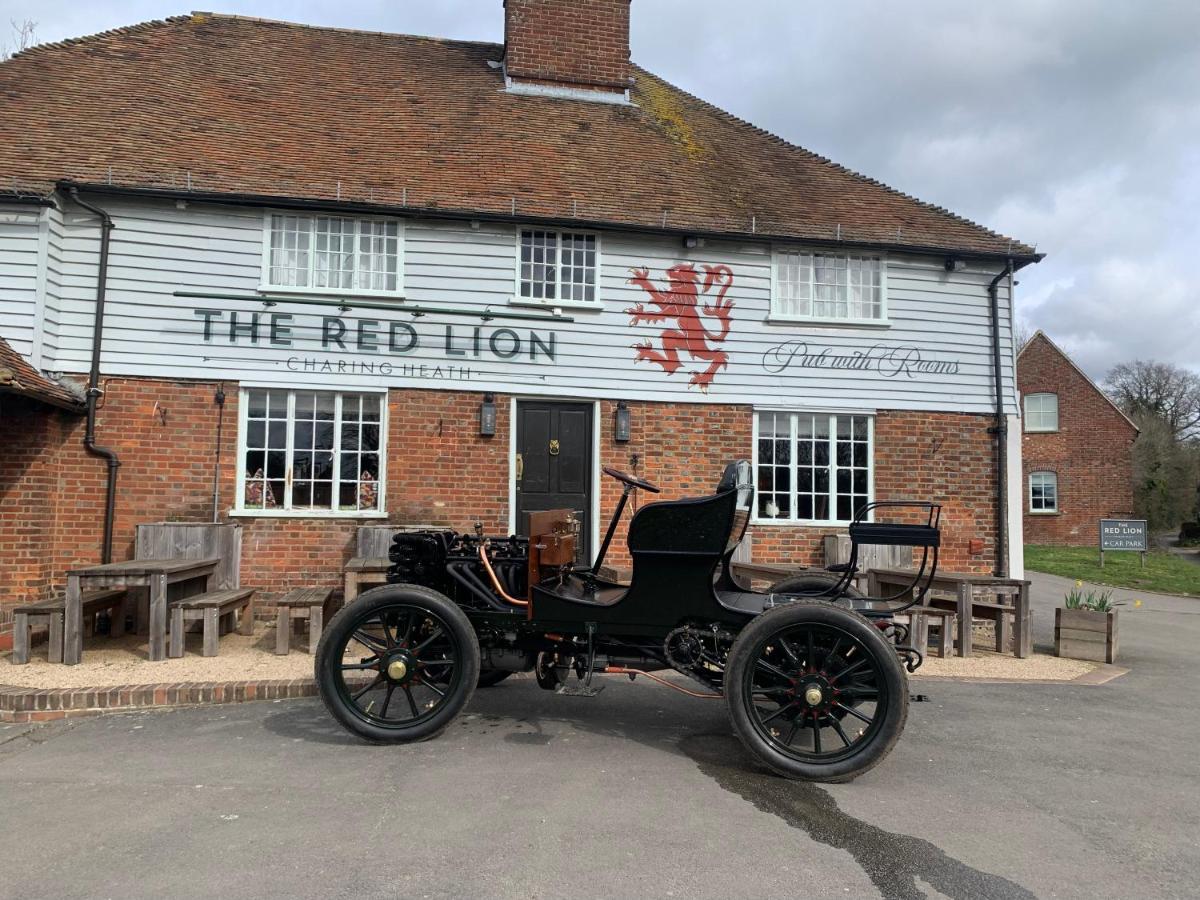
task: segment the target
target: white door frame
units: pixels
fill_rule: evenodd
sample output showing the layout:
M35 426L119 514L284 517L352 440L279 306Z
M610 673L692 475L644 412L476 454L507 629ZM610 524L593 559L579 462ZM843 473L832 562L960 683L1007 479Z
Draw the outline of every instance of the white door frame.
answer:
M600 472L601 468L600 453L600 426L601 400L555 396L523 396L513 395L510 399L508 473L508 533L513 534L516 529L516 464L517 442L516 438L517 424L517 409L519 401L541 402L591 403L593 408L592 429L592 453L590 531L591 560L599 548L600 524Z

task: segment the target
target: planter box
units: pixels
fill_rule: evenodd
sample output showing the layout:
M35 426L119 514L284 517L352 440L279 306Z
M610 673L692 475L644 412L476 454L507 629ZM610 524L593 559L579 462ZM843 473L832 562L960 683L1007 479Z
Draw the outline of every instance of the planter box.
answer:
M1090 610L1057 608L1055 619L1055 656L1114 664L1118 653L1117 611L1099 612Z

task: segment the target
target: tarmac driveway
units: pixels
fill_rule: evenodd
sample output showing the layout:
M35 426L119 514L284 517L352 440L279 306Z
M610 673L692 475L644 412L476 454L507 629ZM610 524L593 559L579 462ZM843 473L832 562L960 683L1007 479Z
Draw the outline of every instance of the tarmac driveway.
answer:
M905 735L888 761L849 786L792 784L756 770L731 734L723 705L616 678L594 699L551 696L523 678L478 693L466 716L435 742L401 748L365 746L347 738L312 700L112 716L0 735L0 895L7 897L782 897L1192 897L1200 893L1200 724L1195 657L1200 637L1200 600L1141 595L1146 605L1121 613L1121 660L1134 671L1104 686L968 684L929 679L913 683L931 702L913 704ZM1049 643L1053 604L1070 582L1035 575L1035 632L1039 644Z

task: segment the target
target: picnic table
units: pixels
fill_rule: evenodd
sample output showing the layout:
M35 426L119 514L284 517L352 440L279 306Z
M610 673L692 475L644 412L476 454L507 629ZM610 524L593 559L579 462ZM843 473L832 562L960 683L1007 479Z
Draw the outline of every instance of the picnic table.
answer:
M1008 634L1008 616L1012 616L1014 656L1025 658L1032 654L1032 644L1029 581L979 574L938 571L930 584L923 608L952 609L957 613L957 656L968 657L972 651L972 622L974 618L990 619L996 623L996 650L1001 651L1006 647ZM914 570L910 568L875 568L868 571L868 595L875 597L889 597L912 586ZM919 615L922 605L909 610ZM978 599L980 594L991 599ZM1002 602L1003 598L1010 598L1011 602Z
M390 560L386 557L371 557L357 556L350 559L344 566L344 603L349 603L355 598L364 586L375 586L385 584L387 580L387 572L391 565Z
M220 560L216 558L204 559L141 559L75 568L68 571L64 613L64 638L63 663L73 666L81 661L83 637L83 595L85 591L106 588L147 588L149 593L148 637L150 661L160 661L167 658L167 613L168 587L174 584L203 579L203 591L208 592L213 587L213 578Z

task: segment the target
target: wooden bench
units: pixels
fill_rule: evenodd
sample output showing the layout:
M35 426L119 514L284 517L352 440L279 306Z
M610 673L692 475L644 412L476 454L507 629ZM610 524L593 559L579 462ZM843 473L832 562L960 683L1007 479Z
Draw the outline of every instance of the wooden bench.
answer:
M14 610L13 650L11 660L13 664L25 664L29 663L32 630L36 626L47 626L49 631L48 660L53 663L61 663L63 659L63 640L65 609L65 598L61 597L19 607ZM85 592L82 596L83 617L92 617L94 634L94 618L97 613L105 611L112 613L110 634L115 637L123 634L124 619L123 610L127 591L123 589L113 588Z
M299 588L291 591L278 601L275 653L280 656L288 654L293 620L301 621L307 618L309 625L309 636L308 653L313 654L321 636L325 617L331 606L334 592L332 588Z
M387 572L392 564L387 557L353 557L344 566L344 584L343 597L346 605L353 601L364 587L373 587L387 583Z
M250 636L253 632L253 603L251 598L256 590L252 588L233 588L203 593L175 600L169 602L170 620L169 656L174 658L183 657L186 622L203 621L203 656L218 656L218 642L222 620L231 625L234 614L238 615L238 632Z
M931 651L938 657L945 658L953 654L954 626L957 611L943 609L936 607L919 605L909 608L903 615L908 615L910 630L909 641L912 647L917 650L924 656L930 654L929 637L929 627L932 621L938 628L938 639Z

